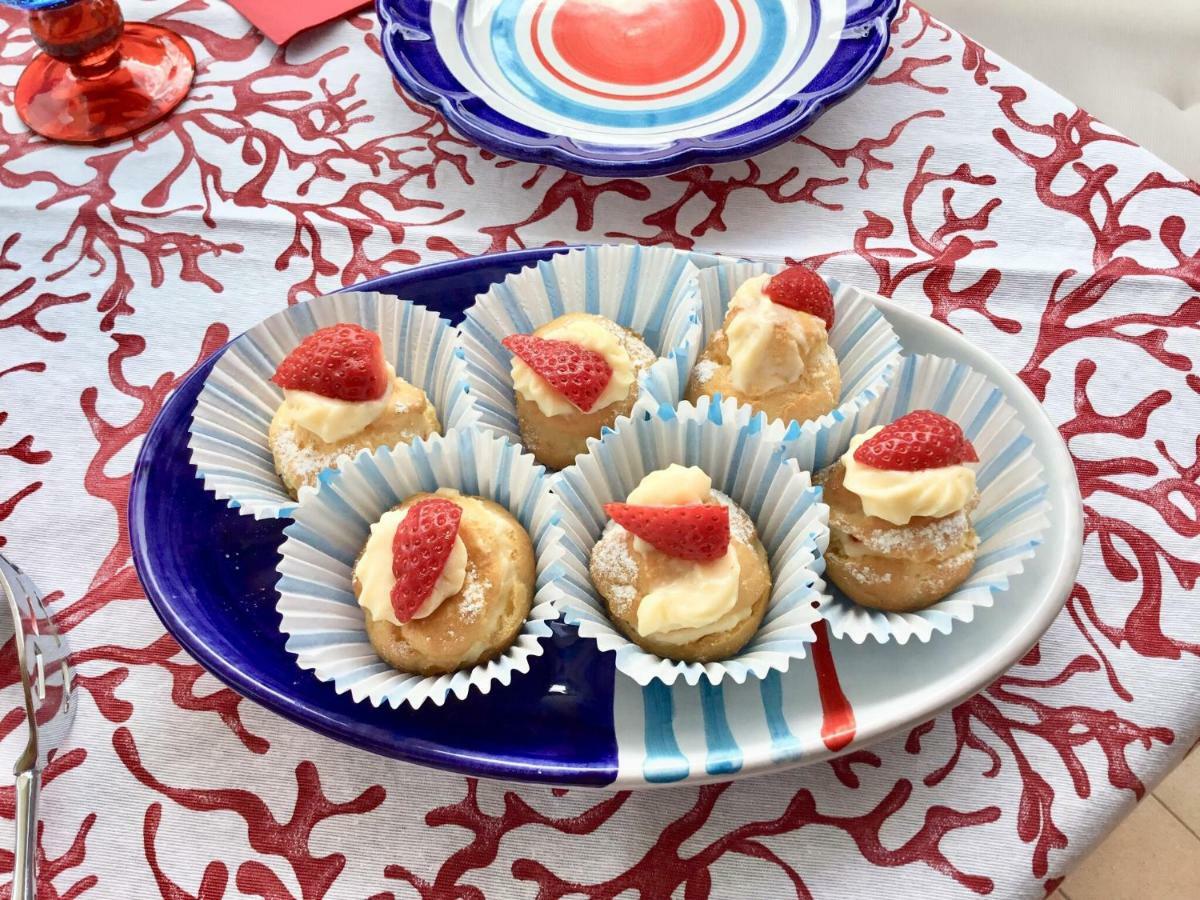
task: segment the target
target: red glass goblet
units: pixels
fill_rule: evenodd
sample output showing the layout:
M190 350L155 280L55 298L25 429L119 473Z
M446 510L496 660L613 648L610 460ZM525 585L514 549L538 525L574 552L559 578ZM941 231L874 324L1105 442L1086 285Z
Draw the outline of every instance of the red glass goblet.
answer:
M42 50L22 73L15 92L16 109L25 123L33 130L53 140L78 143L101 143L130 135L161 119L179 104L189 90L195 72L195 57L186 40L168 29L145 23L126 23L115 0L1 0L30 11L29 25L36 43Z

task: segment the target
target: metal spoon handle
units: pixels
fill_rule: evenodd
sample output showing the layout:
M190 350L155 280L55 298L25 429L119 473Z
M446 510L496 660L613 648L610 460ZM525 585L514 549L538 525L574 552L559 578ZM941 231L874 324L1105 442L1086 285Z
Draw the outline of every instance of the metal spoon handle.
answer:
M37 892L36 860L38 815L37 806L40 789L40 772L35 769L17 773L15 782L16 794L16 835L11 900L36 900Z

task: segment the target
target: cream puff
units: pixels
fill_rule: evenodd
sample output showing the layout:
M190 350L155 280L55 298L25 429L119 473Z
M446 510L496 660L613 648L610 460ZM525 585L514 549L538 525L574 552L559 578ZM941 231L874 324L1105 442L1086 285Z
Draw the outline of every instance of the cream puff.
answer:
M767 554L748 515L728 497L712 489L711 478L699 468L673 465L645 476L624 503L610 503L604 507L611 520L591 553L589 568L593 583L605 602L610 619L627 638L653 654L689 663L723 660L739 652L758 630L768 605L772 584Z
M611 427L619 416L630 414L638 395L638 376L657 358L640 336L604 317L585 313L568 313L538 328L532 335L510 335L501 343L513 353L511 370L521 441L540 463L552 468L563 468L572 464L576 456L586 451L587 438L600 436L602 428Z
M354 567L352 584L357 601L364 611L368 639L381 658L399 671L421 675L445 674L483 663L504 653L513 644L531 610L536 578L534 551L529 535L508 510L493 501L442 488L435 493L416 494L383 515L370 529L370 535Z
M927 409L910 413L885 426L873 428L853 438L840 460L817 474L814 481L823 488L823 500L830 509L830 542L825 557L827 575L846 595L862 605L894 612L907 612L926 608L949 594L968 577L974 565L978 540L970 518L979 498L972 463L978 462L977 452L956 423Z
M334 466L341 455L409 442L441 431L436 410L424 391L396 375L393 367L384 360L380 336L356 324L342 323L317 330L303 340L280 364L271 380L283 389L284 399L276 411L269 426L268 441L277 472L293 498L303 485L315 485L321 471Z
M694 403L703 395L733 397L774 419L804 421L818 418L838 406L841 390L841 376L838 361L828 339L834 320L833 296L822 278L810 269L794 265L775 275L764 274L746 280L733 295L722 326L712 334L690 376L685 398Z

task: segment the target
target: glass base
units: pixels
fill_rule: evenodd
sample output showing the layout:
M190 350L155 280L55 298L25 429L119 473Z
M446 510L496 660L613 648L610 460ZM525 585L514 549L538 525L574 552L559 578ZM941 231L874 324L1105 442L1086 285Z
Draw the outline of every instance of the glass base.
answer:
M175 32L147 23L127 23L117 47L115 63L102 71L87 72L44 54L37 55L21 75L15 94L15 106L21 118L32 130L52 140L76 143L100 143L128 136L156 122L173 110L188 93L195 71L195 55L186 41Z

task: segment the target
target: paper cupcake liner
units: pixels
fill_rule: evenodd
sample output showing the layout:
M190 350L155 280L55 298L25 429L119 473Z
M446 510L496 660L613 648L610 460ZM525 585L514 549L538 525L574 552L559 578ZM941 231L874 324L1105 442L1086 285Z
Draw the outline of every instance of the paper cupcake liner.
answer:
M322 327L344 322L355 323L381 335L384 356L399 376L426 391L438 413L443 429L466 426L476 418L464 385L465 365L455 352L456 332L448 322L423 307L377 292L347 292L316 298L275 313L236 339L223 354L206 380L193 412L189 441L191 459L206 488L244 514L260 519L290 516L296 506L276 472L268 440L270 422L284 395L270 379L280 362L307 336Z
M882 643L893 640L903 644L912 638L927 642L935 631L948 635L955 622L971 622L978 608L989 607L1034 553L1049 523L1047 493L1040 462L1032 455L1032 441L1021 431L1016 412L1005 400L1002 391L964 363L933 356L903 356L894 382L881 397L845 421L793 430L785 441L785 454L812 472L834 463L849 447L850 438L874 426L886 424L915 409L932 409L959 423L981 458L976 470L980 501L971 518L980 541L975 567L967 580L947 597L923 611L903 613L887 612L858 605L831 584L821 610L833 634L862 644L869 636Z
M543 654L542 639L552 634L548 622L557 615L549 596L548 581L569 551L563 532L555 523L556 514L544 468L506 439L474 429L460 429L409 444L362 453L321 475L319 487L301 499L280 551L277 610L282 616L281 629L288 637L285 649L295 654L300 668L314 672L318 680L332 682L338 694L349 692L354 701L419 707L428 700L440 706L452 695L462 700L472 688L486 695L496 683L507 686L515 674L528 672L533 657ZM400 673L379 658L366 636L363 614L352 589L353 566L368 537L370 526L386 512L413 494L447 487L495 501L509 510L531 534L539 567L532 611L512 646L500 658L441 677Z
M705 396L698 405L663 406L649 417L622 418L602 440L589 440L589 453L552 478L552 491L561 503L561 523L571 548L548 585L554 602L582 637L594 639L601 650L615 652L615 666L642 686L656 680L671 684L680 678L694 686L703 676L715 685L727 677L740 684L751 676L762 678L771 670L786 671L791 661L806 656L806 645L814 640L813 624L820 618L822 555L828 542L828 511L807 473L782 455L783 426L729 400L717 405ZM624 637L607 617L604 602L592 584L588 568L591 551L608 521L602 507L606 502L623 501L645 474L671 464L698 465L712 478L714 489L725 493L751 517L769 557L773 584L767 612L757 634L736 657L707 664L672 661L652 654Z
M514 333L529 333L566 313L583 312L601 315L639 334L659 359L638 377L639 397L634 409L646 411L679 402L700 349L699 293L696 284L697 270L685 254L666 248L646 248L634 245L606 245L567 252L511 275L475 300L460 326L460 346L466 362L467 382L480 415L480 424L519 442L520 438L511 373L511 354L500 342Z
M838 407L813 422L824 424L849 418L883 392L894 376L901 352L901 344L890 324L861 289L826 278L833 296L835 311L834 327L829 335L829 343L837 358L842 379L842 389ZM746 280L762 274L781 272L786 266L774 263L724 261L699 271L698 279L702 308L703 336L701 346L705 346L713 333L722 326L734 293Z

